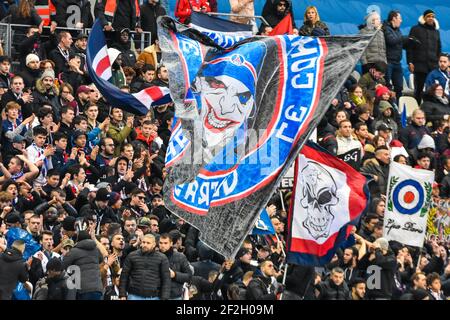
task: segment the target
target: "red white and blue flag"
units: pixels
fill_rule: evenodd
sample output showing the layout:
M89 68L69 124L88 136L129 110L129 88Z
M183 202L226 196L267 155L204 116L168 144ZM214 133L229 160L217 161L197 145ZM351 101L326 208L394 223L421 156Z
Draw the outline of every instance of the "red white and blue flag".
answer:
M367 184L368 179L343 161L334 156L316 144L308 142L302 149L300 154L295 163L295 170L294 187L288 221L288 239L287 246L288 252L287 257L288 263L320 266L329 262L335 253L336 249L349 237L352 227L358 224L360 216L368 207L370 196Z
M108 81L112 76L111 62L108 55L106 42L100 20L97 19L89 35L87 51L87 63L89 74L94 83L101 93L112 106L120 108L128 112L138 115L146 115L151 107L167 104L172 101L169 88L156 86L144 89L139 92L131 94L122 91Z

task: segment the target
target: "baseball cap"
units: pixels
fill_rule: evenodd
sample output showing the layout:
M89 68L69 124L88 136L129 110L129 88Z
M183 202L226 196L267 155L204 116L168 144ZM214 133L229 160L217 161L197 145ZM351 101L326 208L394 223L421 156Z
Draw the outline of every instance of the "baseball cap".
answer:
M76 93L77 93L77 95L81 93L89 93L91 90L91 88L85 85L80 85L82 86L79 86Z

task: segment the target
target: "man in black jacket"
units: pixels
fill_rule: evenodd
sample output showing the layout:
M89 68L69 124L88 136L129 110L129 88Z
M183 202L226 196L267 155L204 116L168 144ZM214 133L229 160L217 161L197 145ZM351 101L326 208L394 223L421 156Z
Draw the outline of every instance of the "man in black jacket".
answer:
M400 26L402 22L402 18L400 12L396 10L393 10L389 12L387 20L383 27L385 41L386 43L386 55L388 67L385 78L387 84L392 83L397 98L401 97L403 86L403 70L401 64L402 54L404 39L400 30Z
M169 263L168 258L163 254L155 250L156 244L155 238L152 234L147 234L143 237L140 249L129 254L126 259L121 273L120 282L119 295L121 300L126 300L127 295L129 300L166 300L170 298L171 281Z
M143 31L147 31L151 32L151 44L154 44L156 39L158 39L157 34L157 19L158 17L166 15L166 11L161 5L158 0L149 0L140 6L141 18L141 26Z
M70 53L72 53L71 46L73 42L72 37L70 33L66 31L61 31L58 36L59 42L57 48L56 48L50 52L49 57L55 64L54 70L56 75L62 72L67 72L69 69L69 65L68 65Z
M267 260L262 262L260 268L261 274L255 276L254 275L247 288L246 299L251 300L276 300L276 295L278 292L278 288L282 288L274 285L271 277L275 275L275 271L274 266L272 261Z
M397 263L396 258L393 253L389 249L389 242L384 238L379 238L374 243L369 252L360 260L359 267L369 273L369 276L379 276L379 287L373 286L368 286L368 295L369 299L378 300L390 300L392 296L393 290L395 283L394 277L397 267Z
M336 266L331 272L330 278L324 281L317 284L316 288L319 292L318 300L349 300L351 299L350 295L350 291L347 285L344 280L344 270Z
M0 300L11 300L13 291L16 286L18 281L25 283L28 278L28 271L24 260L23 259L23 253L25 249L25 243L21 240L17 240L13 242L11 249L7 249L4 253L0 254Z
M429 72L438 67L439 54L441 53L441 42L440 38L439 25L432 10L429 9L424 11L423 15L419 19L419 23L410 29L409 38L409 42L407 50L407 60L410 72L414 74L415 97L419 104L421 103L421 97L426 77Z
M171 281L170 298L172 300L182 300L183 292L183 284L187 282L188 284L191 280L192 276L192 271L190 267L187 259L185 255L173 249L173 241L169 234L166 233L161 235L159 239L159 246L160 252L165 254L169 261L170 269L169 268Z

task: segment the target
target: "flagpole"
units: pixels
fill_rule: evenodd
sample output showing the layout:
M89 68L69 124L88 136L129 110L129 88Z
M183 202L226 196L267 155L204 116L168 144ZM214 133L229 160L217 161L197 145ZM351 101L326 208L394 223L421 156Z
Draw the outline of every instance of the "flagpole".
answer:
M283 288L284 288L287 276L287 272L288 264L285 260L285 269L283 277L282 284ZM284 289L280 296L280 299L281 301L284 293ZM286 261L286 256L285 259Z
M286 210L283 197L281 189L280 188L279 193L282 206L282 210L286 212Z

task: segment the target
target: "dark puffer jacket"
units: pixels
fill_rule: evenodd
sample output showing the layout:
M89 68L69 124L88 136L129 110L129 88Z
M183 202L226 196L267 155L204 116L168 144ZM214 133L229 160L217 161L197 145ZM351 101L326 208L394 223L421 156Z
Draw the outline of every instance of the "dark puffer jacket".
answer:
M415 68L415 72L428 73L432 70L438 67L439 54L441 53L441 44L438 21L435 18L435 24L432 26L426 25L423 16L420 16L418 25L411 28L409 35L409 41L407 51L407 63L413 63Z
M172 249L164 253L169 261L170 269L175 272L175 277L171 279L170 298L177 298L181 297L183 290L183 284L190 281L192 277L192 272L189 265L188 261L185 255Z
M320 293L319 299L322 300L351 300L350 295L350 291L345 281L340 285L339 286L334 283L331 279L328 279L318 284L316 287Z
M103 260L101 253L98 249L95 241L91 239L86 239L77 243L73 249L63 258L63 266L66 270L69 266L74 265L80 267L81 277L81 289L77 292L81 293L96 292L103 292L103 287L100 272L100 264Z
M120 297L126 297L127 293L145 297L154 297L158 296L163 300L169 299L170 295L171 281L169 267L169 261L165 255L159 252L154 251L150 252L143 252L142 250L138 250L129 254L126 259L121 273L119 293Z
M388 63L400 63L402 58L402 54L404 39L401 33L400 28L394 28L389 24L385 24L383 27L384 34L384 38L386 43L386 58Z
M14 249L7 249L4 253L0 254L0 300L11 300L13 291L16 286L18 281L24 283L28 278L28 274L25 263L23 259L22 254L18 250Z
M253 278L250 282L247 288L246 299L249 300L276 300L276 295L273 287L271 283L272 279L270 277L266 277L259 275Z
M428 95L424 95L423 98L424 101L420 107L425 113L426 117L426 120L429 121L441 120L445 117L443 116L450 114L450 105L447 103L446 105L441 99L440 101L437 97Z

